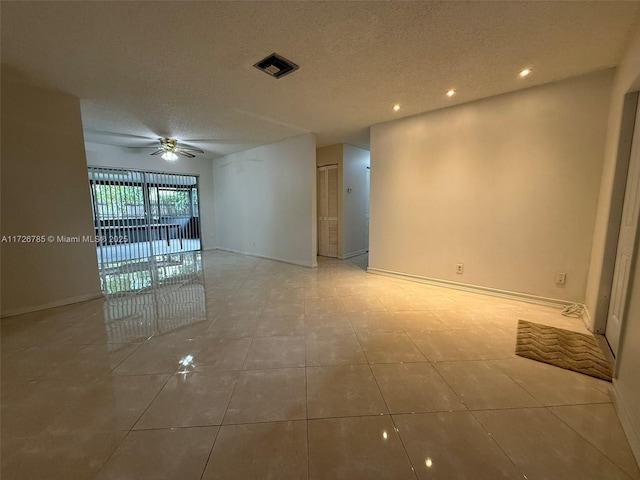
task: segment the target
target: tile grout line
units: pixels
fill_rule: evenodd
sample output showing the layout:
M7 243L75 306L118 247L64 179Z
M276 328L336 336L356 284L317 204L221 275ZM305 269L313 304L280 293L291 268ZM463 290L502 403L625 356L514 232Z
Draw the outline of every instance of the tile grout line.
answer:
M554 412L550 408L559 408L575 406L607 405L607 403L587 403L589 404L569 405L564 405L546 406L544 407L549 413L553 415L557 418L565 425L574 432L587 443L590 445L627 475L632 478L631 474L629 473L621 466L608 455L592 442L575 429L569 424ZM639 471L640 470L640 466L638 466Z
M405 444L400 435L399 430L396 424L387 402L377 379L370 364L368 364L369 369L382 399L384 403L396 434L399 440L415 478L418 479L416 468L413 464L409 455ZM358 339L359 343L360 341L359 337Z
M134 431L135 427L140 420L149 409L153 403L164 389L169 382L177 373L177 371L169 375L167 379L158 390L156 394L153 398L144 409L135 421L134 421L129 430Z
M416 480L418 480L417 472L409 455L405 445L399 433L399 430L394 420L390 410L387 402L381 389L378 381L374 373L370 363L367 363L370 373L378 389L378 392L383 401L388 414L396 434L399 440L411 469ZM356 338L359 344L361 349L365 355L368 362L369 360L363 347L359 337L356 332Z
M304 365L305 372L305 416L306 438L307 462L307 480L310 480L311 476L311 454L310 443L309 428L310 430L309 420L308 403L309 405L308 384L308 373L307 344L307 340L306 335L304 335L305 357L305 367ZM306 333L306 312L303 316L303 325L304 327L303 332Z
M474 419L481 427L485 431L487 435L495 445L509 460L513 465L516 470L522 474L525 479L528 478L526 474L523 470L512 458L503 448L497 441L491 433L485 426L477 417L474 412L470 410L470 413ZM535 408L540 408L539 406Z
M222 425L220 425L217 430L215 435L208 455L201 474L200 476L200 480L203 480L207 467L212 456L215 445L222 429Z

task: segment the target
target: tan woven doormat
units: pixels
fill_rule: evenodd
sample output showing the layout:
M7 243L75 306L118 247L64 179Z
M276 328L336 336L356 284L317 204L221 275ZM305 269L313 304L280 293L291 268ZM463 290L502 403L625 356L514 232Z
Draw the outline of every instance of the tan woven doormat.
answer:
M519 319L517 332L516 353L517 355L588 375L594 377L609 381L612 379L612 364L606 356L597 340L594 336L530 322Z

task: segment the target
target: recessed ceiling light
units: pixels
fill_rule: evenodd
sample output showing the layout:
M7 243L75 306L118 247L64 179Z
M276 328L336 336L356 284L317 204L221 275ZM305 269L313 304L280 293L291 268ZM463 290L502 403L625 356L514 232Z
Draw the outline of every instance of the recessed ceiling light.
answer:
M393 107L393 110L397 112L398 111L400 110L400 106L399 104L395 104Z
M446 94L449 98L450 97L454 96L456 93L455 89L451 89L446 92Z
M531 72L531 69L525 68L519 72L519 76L524 78L524 77L528 76Z

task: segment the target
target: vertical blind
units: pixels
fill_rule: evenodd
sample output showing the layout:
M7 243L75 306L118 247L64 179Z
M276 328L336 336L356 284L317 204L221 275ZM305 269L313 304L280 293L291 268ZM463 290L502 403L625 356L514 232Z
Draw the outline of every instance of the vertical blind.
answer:
M201 250L197 176L95 167L89 167L89 176L97 253L103 292L107 295L125 294L151 288L157 280L156 267L150 269L142 266L149 263L162 266L163 262L175 262L181 253Z

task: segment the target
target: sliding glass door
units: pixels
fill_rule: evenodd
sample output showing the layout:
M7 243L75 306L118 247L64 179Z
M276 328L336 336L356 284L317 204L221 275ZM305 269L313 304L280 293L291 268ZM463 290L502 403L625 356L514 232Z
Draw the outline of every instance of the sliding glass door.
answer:
M136 264L153 258L154 262L175 261L175 254L201 250L197 176L93 167L89 167L89 177L98 261L101 273L103 291L109 294L147 288L155 280L148 275L148 269L135 268Z

